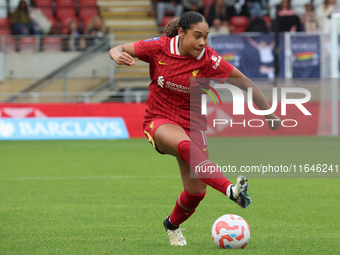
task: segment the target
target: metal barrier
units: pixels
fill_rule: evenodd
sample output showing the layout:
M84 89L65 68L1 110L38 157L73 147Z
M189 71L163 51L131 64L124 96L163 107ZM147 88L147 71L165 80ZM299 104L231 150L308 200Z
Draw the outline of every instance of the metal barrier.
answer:
M101 38L90 35L40 35L36 36L32 35L28 36L12 35L0 35L0 47L1 51L5 53L20 52L30 53L37 52L50 52L73 51L86 51L90 47L94 45L99 43L105 37Z
M98 54L109 49L111 40L114 36L107 36L102 38L99 42L95 43L89 47L81 54L70 60L70 61L49 73L27 87L18 93L11 96L5 102L10 102L21 101L26 98L29 92L37 92L41 90L51 84L54 80L62 78L63 80L63 94L67 93L67 77L68 73L80 65L87 61L91 59ZM66 98L62 100L65 102Z

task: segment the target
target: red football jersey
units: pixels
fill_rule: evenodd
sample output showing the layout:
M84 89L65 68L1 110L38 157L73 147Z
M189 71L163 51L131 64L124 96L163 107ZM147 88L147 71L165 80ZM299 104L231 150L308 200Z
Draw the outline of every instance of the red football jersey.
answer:
M207 46L203 49L200 55L196 58L180 55L178 47L179 36L171 38L165 36L139 41L134 44L136 56L141 60L149 63L151 83L149 86L149 93L146 104L146 114L144 120L144 125L156 117L165 117L180 124L183 128L203 130L207 130L206 117L201 114L201 101L200 97L190 98L190 90L193 89L190 85L191 78L211 78L222 83L228 78L234 67L222 58L211 48ZM201 87L208 90L208 84L200 85Z

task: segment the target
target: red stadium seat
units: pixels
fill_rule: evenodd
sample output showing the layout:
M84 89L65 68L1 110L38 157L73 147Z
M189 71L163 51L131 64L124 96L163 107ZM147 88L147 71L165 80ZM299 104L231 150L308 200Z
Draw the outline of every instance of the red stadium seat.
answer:
M79 25L79 21L77 17L66 17L60 20L61 27L62 26L69 26L70 23L73 19L77 24L78 25Z
M53 17L47 17L50 22L52 23L52 27L54 28L58 27L58 24L55 18Z
M216 1L214 0L203 0L203 5L210 6Z
M50 0L35 0L34 2L36 3L39 8L44 7L52 7L52 1Z
M56 3L56 4L58 8L61 7L73 7L75 6L74 1L75 0L57 0Z
M89 23L91 22L93 17L88 17L82 20L83 26L82 25L84 34L87 34L88 32L88 28L87 28Z
M241 33L245 31L248 28L249 24L249 18L246 16L231 16L230 18L230 22L235 28L235 33Z
M52 7L46 6L44 7L40 7L41 11L43 12L46 17L53 17L53 11Z
M78 3L79 8L86 7L97 7L97 1L95 0L79 0Z
M88 27L87 26L91 21L93 17L84 17L86 18L82 19L83 25L84 27Z
M76 15L75 8L62 7L58 7L60 8L57 8L57 15L56 15L59 20L61 20L65 18L72 17L76 17Z
M0 27L0 35L11 35L12 33L10 28L8 27Z
M9 27L10 25L9 18L0 18L0 27Z
M45 37L47 38L43 38L42 43L42 50L46 52L58 52L62 51L62 42L61 38L55 37Z
M34 37L24 37L19 39L19 46L20 52L36 52L37 50L37 39Z
M98 9L95 7L91 7L93 8L80 8L79 11L79 17L83 20L89 18L91 18L97 15L98 13Z
M170 22L174 17L175 16L164 16L164 18L163 18L161 23L161 27L165 27L169 21Z
M69 18L65 18L61 20L60 21L62 30L62 34L67 34L67 33L69 29L69 25L72 20L76 21L76 22L79 27L79 21L76 17L73 17Z
M10 37L6 37L5 42L4 48L4 52L8 53L15 52L16 50L16 44L14 38Z

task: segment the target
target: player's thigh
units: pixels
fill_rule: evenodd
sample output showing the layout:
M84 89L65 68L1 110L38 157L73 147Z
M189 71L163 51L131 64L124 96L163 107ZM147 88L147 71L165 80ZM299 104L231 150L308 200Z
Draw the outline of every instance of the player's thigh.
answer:
M201 194L205 192L206 188L207 185L202 181L196 177L195 177L193 172L192 172L188 163L182 159L181 158L177 158L178 163L180 170L181 175L184 189L190 193L193 194ZM191 173L193 175L190 175L190 171Z
M172 155L176 157L179 157L178 152L178 145L181 141L186 140L190 140L189 136L187 134L182 127L179 126L174 124L164 124L160 126L159 126L155 132L154 136L154 140L157 148L159 151L163 153Z

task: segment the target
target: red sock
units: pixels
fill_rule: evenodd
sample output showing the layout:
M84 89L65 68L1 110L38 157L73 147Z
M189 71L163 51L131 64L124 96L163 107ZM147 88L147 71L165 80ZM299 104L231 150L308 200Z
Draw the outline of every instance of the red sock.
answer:
M200 202L204 197L206 192L199 194L195 195L190 193L185 190L184 190L177 199L176 204L173 211L170 216L170 221L173 225L177 226L179 225L189 218L195 211Z
M197 176L201 180L208 185L226 195L227 187L231 185L230 181L226 178L222 172L216 171L211 173L207 172L195 172L196 166L200 166L205 168L212 167L213 169L217 169L216 165L206 158L200 149L193 143L188 140L183 140L178 145L178 152L179 156L187 162L190 166Z

